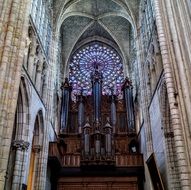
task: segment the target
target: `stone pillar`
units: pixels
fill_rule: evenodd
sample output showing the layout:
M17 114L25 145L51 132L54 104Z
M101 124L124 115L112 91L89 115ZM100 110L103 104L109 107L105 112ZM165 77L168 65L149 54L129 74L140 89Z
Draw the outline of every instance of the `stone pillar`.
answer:
M48 65L46 64L43 71L43 78L42 82L43 80L42 89L42 97L44 101L45 101L45 100L47 96L48 81Z
M14 141L13 142L13 149L15 149L16 150L15 159L13 175L12 185L12 189L22 189L22 184L24 184L24 173L27 167L26 166L26 155L25 153L28 149L30 143L26 141L22 140L16 140Z
M42 190L46 189L46 183L47 167L49 144L49 138L47 138L49 135L49 131L51 127L52 129L53 119L54 118L53 111L54 102L53 100L55 89L54 82L55 84L56 77L56 73L54 69L55 65L56 55L57 57L56 48L56 39L55 39L51 41L51 45L49 50L51 59L49 60L47 74L47 88L45 96L44 102L46 109L44 127L44 131L42 147L42 151L40 151L39 160L40 160L39 167L38 188L37 186L35 190Z
M35 58L37 45L36 36L35 36L33 31L31 30L33 29L29 29L29 35L31 35L30 38L31 42L30 45L29 49L30 47L28 59L28 64L27 64L28 66L27 71L28 69L28 73L32 80L33 70L34 65L35 61Z
M33 181L32 180L33 188L35 189L39 189L38 186L39 188L40 178L40 171L42 166L41 165L41 160L40 153L42 149L43 148L39 145L35 145L33 146L34 156L34 168L32 176L33 174L33 179L32 177Z
M39 44L36 49L36 54L34 58L34 62L32 68L34 70L30 71L32 72L31 76L31 80L32 80L34 85L35 85L36 77L36 73L39 62L39 55L38 57L39 51Z
M163 63L165 80L166 84L169 103L170 109L170 115L172 123L172 127L174 134L175 151L178 158L177 161L178 173L181 185L181 189L184 190L190 190L191 188L191 178L189 169L190 167L187 154L186 152L186 148L185 141L183 133L183 125L181 121L180 114L180 108L178 107L178 103L175 95L176 93L175 82L174 78L173 69L176 63L174 61L176 60L170 55L173 55L174 49L172 51L172 42L171 37L171 35L169 40L169 36L170 34L169 32L169 28L166 27L165 20L168 24L168 20L163 16L165 13L165 9L164 4L167 3L162 0L154 0L154 6L156 17L156 21L157 29L159 40Z
M8 160L12 137L14 119L17 102L17 96L18 96L22 65L23 61L25 45L25 41L27 37L29 17L28 18L30 1L28 0L25 1L21 0L8 0L4 1L1 8L0 31L0 71L0 108L0 145L1 149L0 154L0 189L4 189L4 186Z
M36 88L40 95L41 93L41 87L42 81L43 83L41 76L42 78L42 74L44 62L44 57L41 51L39 57L39 62L38 62L36 71L35 84Z
M135 120L134 111L133 98L132 85L130 80L126 77L125 81L122 88L123 89L125 102L127 115L128 131L131 132L135 132Z
M144 154L145 158L149 158L150 156L153 152L152 136L151 129L150 118L148 110L148 108L150 101L149 96L150 94L148 90L147 83L147 78L148 78L145 73L149 73L148 72L145 62L144 54L144 50L142 46L143 42L143 39L141 38L141 34L139 30L136 37L135 36L136 41L137 53L137 58L138 66L139 78L141 78L140 83L140 105L142 117L144 118L144 122L143 126L145 126L144 128L145 134L146 148Z

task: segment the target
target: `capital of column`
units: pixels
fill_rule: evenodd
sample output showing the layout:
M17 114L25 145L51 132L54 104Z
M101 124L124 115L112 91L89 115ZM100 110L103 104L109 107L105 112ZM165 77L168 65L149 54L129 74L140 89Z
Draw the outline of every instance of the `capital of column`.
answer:
M38 153L42 150L42 146L40 145L34 145L33 147L33 151L36 153Z
M28 141L20 140L14 140L12 143L12 147L17 150L26 151L28 150L30 143Z

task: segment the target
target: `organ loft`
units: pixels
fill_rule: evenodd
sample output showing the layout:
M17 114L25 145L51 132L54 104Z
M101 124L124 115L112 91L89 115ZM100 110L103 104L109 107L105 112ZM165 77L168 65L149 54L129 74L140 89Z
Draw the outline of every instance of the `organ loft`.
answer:
M116 89L110 89L109 94L103 94L102 85L104 80L102 72L99 68L99 66L95 64L90 76L91 84L91 95L84 95L82 88L76 96L75 102L72 99L72 84L70 84L68 78L66 78L62 86L61 120L60 125L60 133L58 142L50 144L49 153L49 159L55 169L55 173L54 178L55 184L59 190L66 189L74 189L75 186L78 189L85 189L85 187L89 189L112 189L123 189L138 190L142 189L144 175L142 154L139 153L139 146L137 136L135 129L135 121L133 99L133 88L131 82L128 78L124 79L121 88L121 97L117 94Z

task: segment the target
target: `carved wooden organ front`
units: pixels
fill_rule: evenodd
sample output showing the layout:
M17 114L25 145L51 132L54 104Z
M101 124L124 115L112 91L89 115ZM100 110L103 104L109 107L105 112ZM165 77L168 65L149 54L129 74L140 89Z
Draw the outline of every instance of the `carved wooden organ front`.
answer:
M93 42L87 44L74 52L71 58L69 68L69 80L67 77L62 86L62 97L60 117L60 131L57 141L49 142L49 160L48 164L51 170L52 189L64 190L68 189L73 190L79 190L84 189L91 190L95 189L102 190L107 189L119 190L117 189L141 190L144 177L143 156L139 152L138 139L135 128L135 119L133 101L133 88L131 82L128 78L124 79L122 59L116 50L107 45L97 42Z
M66 79L63 85L62 92L61 125L60 132L60 138L65 142L65 155L69 155L73 154L80 155L80 159L79 166L106 165L113 166L122 165L128 162L128 161L124 159L129 159L125 155L138 154L138 148L137 137L135 131L135 124L133 102L133 95L131 83L127 77L122 85L123 99L116 96L113 92L109 95L102 95L102 74L96 67L91 76L92 88L92 95L86 96L83 95L83 91L77 95L76 101L72 101L71 96L72 88L67 78ZM63 163L67 165L67 161Z

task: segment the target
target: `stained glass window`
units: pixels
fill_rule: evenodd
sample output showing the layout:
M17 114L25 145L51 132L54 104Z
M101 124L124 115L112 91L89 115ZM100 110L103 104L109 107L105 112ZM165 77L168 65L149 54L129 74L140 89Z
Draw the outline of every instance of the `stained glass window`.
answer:
M72 56L70 63L69 72L69 79L72 84L74 94L78 94L82 91L84 96L85 95L91 95L92 93L91 75L95 68L98 68L99 72L101 72L103 77L102 88L102 94L105 95L110 95L113 90L114 94L118 94L122 91L121 90L122 83L124 79L123 71L123 67L122 60L120 56L115 49L105 44L95 42L86 45L81 48L75 52Z
M143 5L144 9L141 23L142 22L141 26L142 24L141 30L143 42L144 49L145 53L144 51L145 56L146 56L148 48L148 46L151 40L150 41L154 27L154 1L152 0L147 0L143 2L145 4Z
M46 55L48 59L49 53L49 51L51 39L52 34L51 17L51 11L50 13L49 8L50 4L46 3L43 3L43 0L33 0L33 2L31 8L31 17L36 28L36 30L38 34L40 40L43 46L43 48L46 54Z

